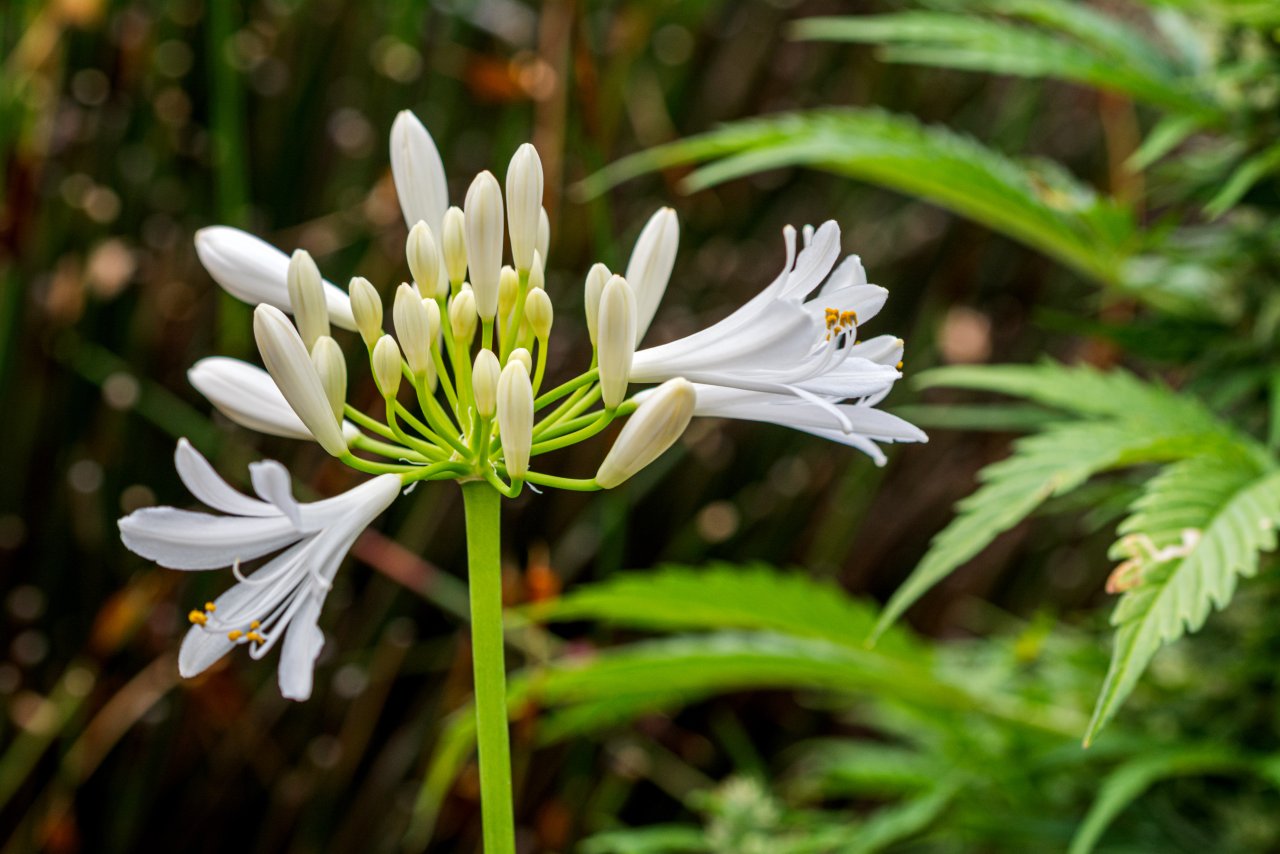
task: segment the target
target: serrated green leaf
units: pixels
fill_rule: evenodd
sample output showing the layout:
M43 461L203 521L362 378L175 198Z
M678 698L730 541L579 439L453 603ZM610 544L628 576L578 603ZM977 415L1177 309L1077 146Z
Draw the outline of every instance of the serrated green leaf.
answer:
M1154 784L1171 777L1234 771L1248 764L1234 753L1222 748L1210 747L1192 747L1154 754L1143 755L1122 764L1109 774L1071 842L1069 854L1090 854L1107 828L1122 811Z
M1194 458L1172 465L1154 479L1135 504L1133 517L1122 526L1123 543L1136 544L1135 535L1145 535L1156 549L1181 548L1180 555L1163 558L1139 551L1142 579L1138 586L1123 595L1111 619L1117 630L1112 661L1085 737L1088 744L1118 709L1160 647L1200 628L1214 608L1223 608L1233 595L1238 577L1256 574L1260 553L1276 549L1275 525L1280 521L1280 471L1259 469L1254 460L1213 455ZM1125 545L1125 552L1133 556L1135 545Z
M645 172L677 165L710 162L687 179L688 189L699 189L763 170L789 166L808 166L867 181L913 195L970 218L1037 249L1104 283L1118 285L1125 261L1136 252L1136 224L1131 210L1114 200L1101 197L1055 165L1043 162L1016 162L975 141L944 128L922 126L913 119L870 109L830 109L776 116L740 123L624 158L585 180L580 188L590 195Z
M1148 430L1135 430L1132 426L1103 421L1064 424L1016 441L1012 456L986 468L980 473L981 487L957 505L958 515L933 541L919 564L889 600L879 620L872 640L896 621L905 610L950 573L985 549L994 539L1024 519L1045 500L1071 491L1095 474L1118 466L1164 459L1195 452L1201 442L1199 431L1186 432L1184 424L1152 421Z
M734 565L712 564L705 568L666 566L643 572L628 573L576 590L555 601L530 609L530 616L537 620L564 621L588 619L634 628L664 631L680 630L757 629L775 631L799 637L820 638L859 649L875 621L877 612L871 605L851 598L833 583L811 579L799 571L780 571L763 564ZM902 635L894 639L887 651L896 651L905 656L922 653Z

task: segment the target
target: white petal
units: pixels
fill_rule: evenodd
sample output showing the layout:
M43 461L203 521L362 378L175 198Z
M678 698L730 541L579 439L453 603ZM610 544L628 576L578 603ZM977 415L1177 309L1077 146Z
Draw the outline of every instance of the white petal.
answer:
M294 498L292 494L290 473L283 465L275 461L268 460L253 463L249 465L251 480L255 490L263 500L275 506L279 512L288 517L298 530L303 529L298 502Z
M636 332L634 344L638 345L650 325L668 285L678 247L679 227L675 212L669 208L664 208L653 214L638 237L628 263L624 277L635 291L637 301Z
M280 511L269 504L249 498L233 488L218 475L211 464L183 437L179 441L175 454L175 466L182 481L195 498L212 508L235 515L268 517L280 515Z
M210 569L230 566L238 560L249 561L282 548L297 540L300 536L290 521L282 515L271 517L225 517L167 507L155 507L138 510L119 520L118 524L124 545L135 553L171 569Z
M339 457L347 452L346 441L315 366L297 330L282 312L270 305L259 305L254 311L253 327L255 339L267 370L287 402L325 450Z
M222 632L212 632L199 625L192 625L186 634L180 647L178 664L180 676L190 678L199 675L231 651L236 645Z
M324 644L324 635L318 625L322 599L309 592L301 594L306 597L291 619L283 644L278 670L278 682L282 696L295 701L304 701L310 698L313 686L314 666Z
M410 111L401 111L394 121L390 136L390 155L393 178L406 224L410 227L422 220L436 233L440 235L445 211L448 206L447 182L441 157L432 137L423 124Z
M314 437L289 405L268 373L255 365L225 357L210 357L199 360L187 373L191 384L228 418L244 427L266 434L314 441Z
M252 305L265 303L290 312L287 282L289 256L259 238L238 229L225 226L203 228L194 236L197 254L202 264L217 283L234 296ZM347 293L325 280L324 292L331 322L350 331L355 328Z

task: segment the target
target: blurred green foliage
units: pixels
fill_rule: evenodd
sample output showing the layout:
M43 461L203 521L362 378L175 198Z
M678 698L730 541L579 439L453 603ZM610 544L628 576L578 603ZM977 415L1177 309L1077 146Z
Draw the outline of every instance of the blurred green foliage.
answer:
M249 435L210 413L184 380L186 366L212 352L251 358L246 309L221 295L193 258L193 231L224 221L314 253L334 280L359 272L388 293L401 280L403 237L383 140L397 110L414 109L439 141L455 191L531 137L546 162L553 236L548 288L571 335L560 363L583 361L580 278L595 259L617 266L647 213L674 202L682 219L682 249L654 339L682 335L754 294L781 263L780 227L832 218L891 297L874 330L908 333L908 374L935 365L923 403L895 393L896 410L934 428L929 446L897 450L883 471L839 448L757 425L698 424L660 463L614 494L526 496L509 509L508 575L518 822L524 847L536 851L1273 850L1280 844L1274 614L1280 591L1261 569L1276 514L1278 201L1276 4L1263 0L1175 0L1106 4L1042 0L918 3L457 1L360 4L329 0L7 0L0 8L0 406L8 416L0 457L0 563L5 581L0 680L0 820L6 852L248 847L259 850L472 850L478 838L477 786L471 763L461 517L452 489L420 489L360 542L332 595L315 699L300 707L280 700L270 669L238 660L193 683L178 682L173 657L186 609L218 589L219 580L162 572L129 556L115 540L114 518L145 503L186 503L170 462L174 437L186 435L234 482L258 456L286 459L304 488L331 494L348 477L315 449ZM1079 747L1107 670L1102 585L1122 559L1116 656L1098 722L1128 702L1087 752ZM889 626L873 649L864 644L883 617L869 602L898 588L889 616L911 604L915 630ZM1183 553L1162 561L1132 550L1136 536ZM950 388L997 392L1026 402L975 402ZM375 395L369 377L352 372L352 397ZM1196 628L1199 634L1152 657L1158 645Z

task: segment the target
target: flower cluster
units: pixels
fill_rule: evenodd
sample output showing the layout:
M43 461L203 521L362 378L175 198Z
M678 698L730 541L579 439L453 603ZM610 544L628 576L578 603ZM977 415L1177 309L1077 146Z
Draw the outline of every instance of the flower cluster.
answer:
M487 170L473 180L461 207L449 206L443 162L427 129L408 112L399 114L391 133L391 169L408 231L405 254L411 278L396 288L390 312L394 336L385 332L383 299L370 281L353 277L345 291L324 279L312 256L300 250L289 256L241 230L213 226L196 235L197 254L213 278L231 294L255 305L254 332L264 368L224 357L204 358L189 371L191 383L231 420L263 433L312 440L350 467L377 476L343 495L306 505L292 499L287 469L270 461L250 467L257 500L233 491L185 441L177 449L177 466L191 493L227 517L150 507L120 520L125 545L144 556L179 570L231 567L240 584L190 616L192 625L179 660L183 675L197 674L239 644L261 657L285 633L279 680L285 697L309 696L313 663L323 640L316 619L335 570L358 533L389 505L398 491L420 480L486 481L503 496L519 495L524 485L592 490L617 486L658 457L679 438L695 414L782 424L859 448L883 464L877 442L925 441L919 429L875 407L900 375L903 341L888 335L861 341L857 330L882 307L888 292L869 283L856 255L839 262L841 234L833 221L813 230L786 229L784 270L761 293L719 323L680 340L639 349L672 275L680 230L673 210L659 210L644 227L622 276L597 263L586 275L584 301L593 362L585 373L544 391L554 308L544 282L550 235L539 156L530 144L519 147L506 171L505 190ZM534 469L537 456L582 442L624 416L627 421L592 479L564 478ZM379 412L368 414L347 403L347 357L333 327L357 333L383 403ZM240 563L282 552L246 577ZM629 395L633 384L654 386Z

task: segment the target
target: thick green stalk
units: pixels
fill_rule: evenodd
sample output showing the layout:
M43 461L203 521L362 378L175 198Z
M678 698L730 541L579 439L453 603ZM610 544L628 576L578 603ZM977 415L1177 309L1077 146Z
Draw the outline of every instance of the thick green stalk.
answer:
M475 682L476 730L479 759L484 849L485 854L514 854L515 849L504 652L500 550L500 496L487 482L473 481L462 484L464 501L469 569L473 669Z

